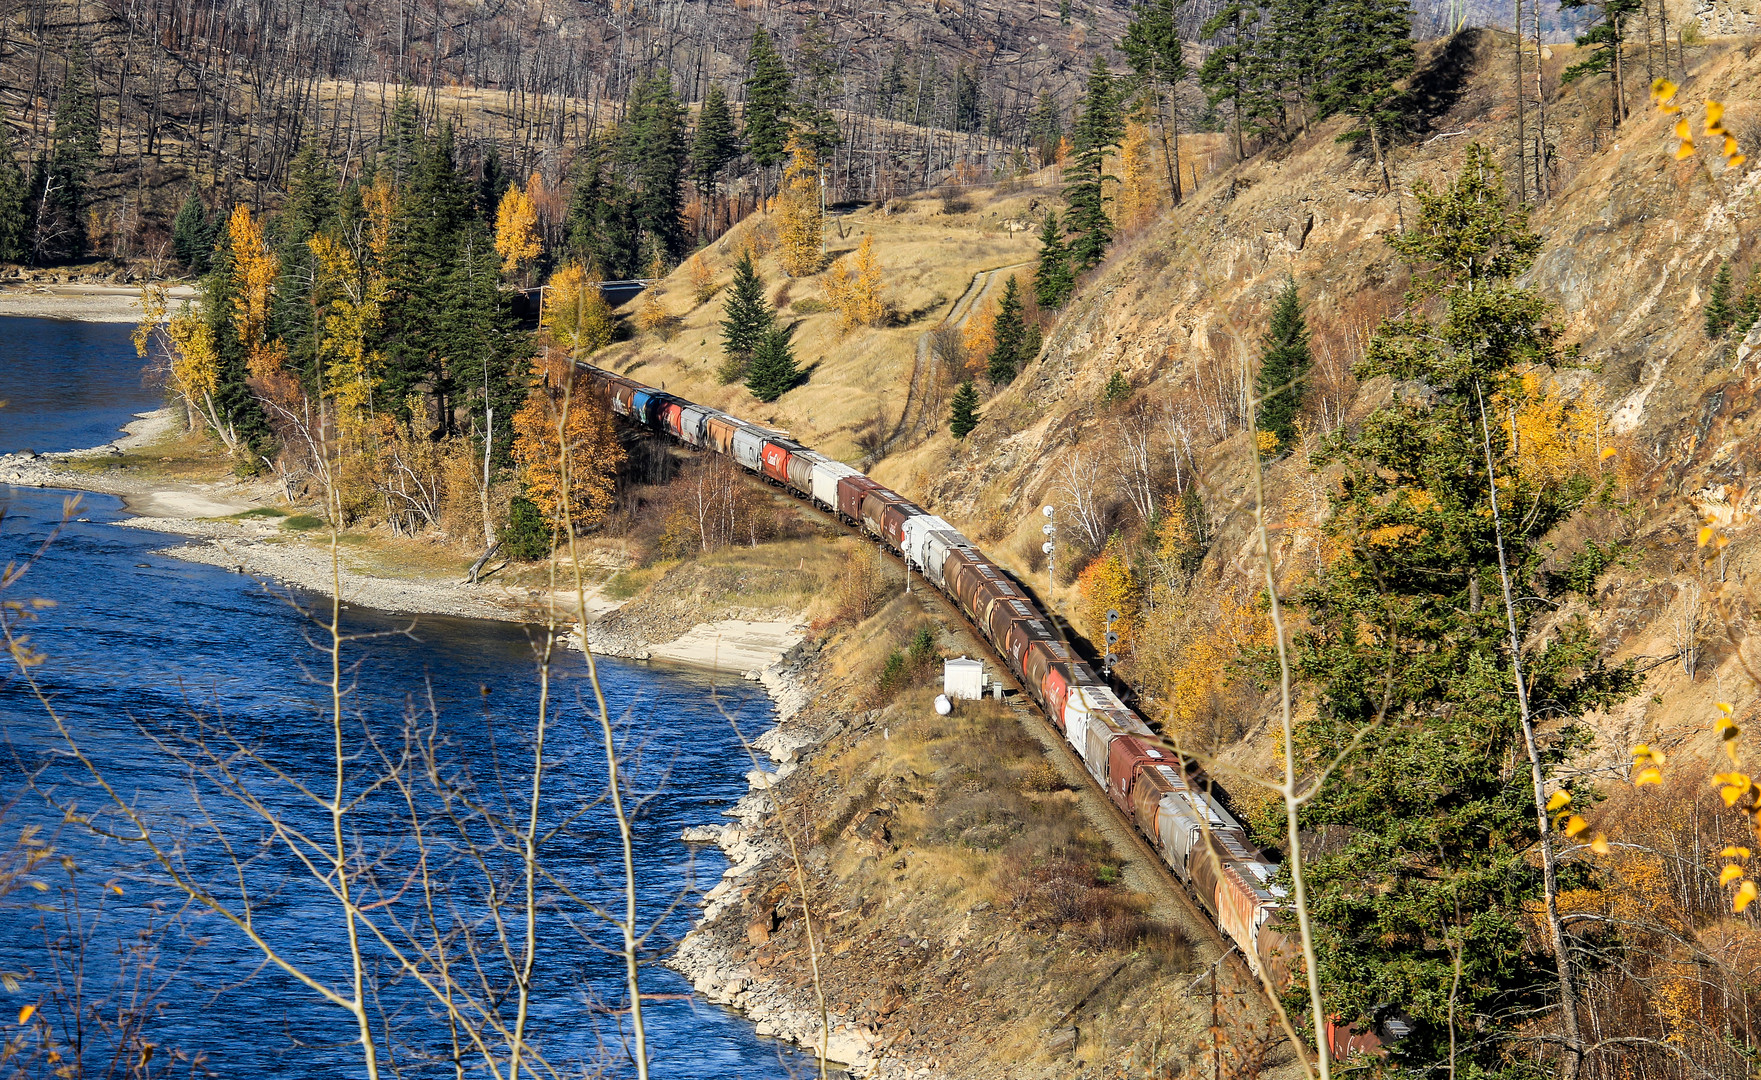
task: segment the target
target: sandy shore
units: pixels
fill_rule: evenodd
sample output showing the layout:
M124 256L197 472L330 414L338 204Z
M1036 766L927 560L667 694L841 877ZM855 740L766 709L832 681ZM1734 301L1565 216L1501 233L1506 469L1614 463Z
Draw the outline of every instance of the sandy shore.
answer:
M290 531L277 516L238 516L263 508L280 508L280 487L272 481L222 478L206 482L170 481L127 470L89 471L90 462L145 449L176 433L180 418L169 408L141 414L124 428L125 436L102 446L48 455L22 453L0 456L0 485L71 489L119 496L132 516L114 524L184 537L188 542L160 549L160 554L225 568L261 581L325 596L337 592L345 603L405 614L431 614L525 622L543 621L551 599L547 590L504 584L493 576L474 585L443 567L404 566L389 573L370 544L342 543L333 551L327 533ZM623 633L603 642L591 630L596 621L624 604L596 585L588 590L583 621L572 589L559 589L554 601L559 620L587 623L589 640L600 654L742 673L772 665L803 637L797 620L766 622L730 620L700 624L676 639L648 640L650 635Z
M91 322L136 323L141 319L139 287L122 285L64 284L12 284L0 288L0 316L52 318ZM168 289L168 298L173 306L196 297L196 289L183 284Z

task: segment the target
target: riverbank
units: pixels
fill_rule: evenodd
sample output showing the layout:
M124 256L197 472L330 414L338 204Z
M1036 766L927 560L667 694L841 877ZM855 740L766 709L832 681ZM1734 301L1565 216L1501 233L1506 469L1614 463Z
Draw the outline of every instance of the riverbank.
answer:
M38 280L0 284L0 316L47 318L87 322L138 323L142 315L139 286L116 282L59 281L50 277ZM167 296L173 308L187 300L194 300L198 294L192 286L179 285L168 288Z
M99 446L49 454L30 451L0 456L0 484L117 495L131 516L114 524L182 537L186 542L161 549L162 554L231 570L276 586L328 596L334 592L346 603L409 615L433 614L521 622L586 621L589 640L600 654L745 674L771 664L803 639L800 613L787 605L742 603L733 589L693 607L685 620L676 604L630 604L643 591L619 589L618 575L626 568L612 545L593 544L583 562L587 584L584 614L566 566L489 564L493 572L475 584L467 580L471 556L434 541L347 530L332 542L327 530L286 501L278 482L232 477L210 445L186 436L173 409L138 414L119 438ZM623 612L614 625L601 625L614 612Z

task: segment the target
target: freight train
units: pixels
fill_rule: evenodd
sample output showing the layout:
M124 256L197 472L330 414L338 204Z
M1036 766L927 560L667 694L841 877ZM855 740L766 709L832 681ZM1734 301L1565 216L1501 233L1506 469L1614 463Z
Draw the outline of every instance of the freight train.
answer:
M1063 735L1097 783L1201 901L1256 974L1281 987L1288 982L1296 949L1274 918L1285 905L1283 888L1274 883L1276 868L1249 841L1243 825L1213 797L1202 775L1164 749L1147 724L1058 636L1053 624L1013 579L953 526L849 466L819 454L778 432L584 363L576 365L603 408L631 423L700 449L731 457L737 464L874 536L947 596L983 635ZM1327 1033L1337 1050L1360 1041L1341 1028Z

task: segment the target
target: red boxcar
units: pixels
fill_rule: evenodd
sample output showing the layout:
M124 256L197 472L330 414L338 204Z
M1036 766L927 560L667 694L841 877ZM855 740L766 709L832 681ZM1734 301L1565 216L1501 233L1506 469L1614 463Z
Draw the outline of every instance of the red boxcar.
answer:
M1055 664L1050 667L1044 685L1045 705L1056 725L1062 731L1065 726L1065 707L1072 686L1100 686L1102 680L1085 662L1075 661L1068 664Z
M839 513L849 521L859 523L862 519L862 506L868 493L881 487L878 483L863 475L839 478L837 485L837 508Z
M1109 749L1108 794L1124 813L1132 815L1135 808L1133 786L1142 778L1151 775L1153 767L1172 760L1167 752L1149 744L1142 736L1127 734L1114 739ZM1153 820L1148 834L1155 836Z
M1007 644L1014 624L1035 620L1039 614L1038 610L1024 599L1012 588L1006 593L998 589L996 597L989 606L986 616L985 628L998 651L1007 656Z
M1011 629L1006 642L1005 656L1017 674L1022 677L1036 698L1042 696L1039 682L1043 682L1043 671L1038 682L1029 677L1027 652L1034 643L1055 641L1056 635L1049 621L1036 611L1036 617L1018 622Z

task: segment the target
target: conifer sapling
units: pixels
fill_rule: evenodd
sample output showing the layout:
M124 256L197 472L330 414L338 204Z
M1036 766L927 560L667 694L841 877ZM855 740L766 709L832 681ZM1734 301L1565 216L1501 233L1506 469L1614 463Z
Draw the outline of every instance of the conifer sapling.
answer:
M951 402L950 432L957 439L962 439L976 427L982 417L977 408L979 400L974 383L969 379L960 384Z

